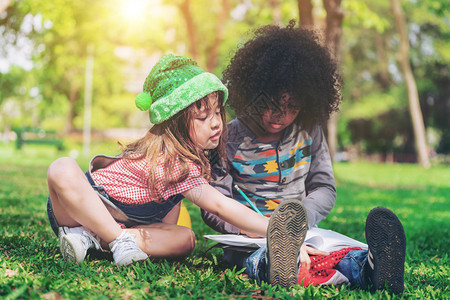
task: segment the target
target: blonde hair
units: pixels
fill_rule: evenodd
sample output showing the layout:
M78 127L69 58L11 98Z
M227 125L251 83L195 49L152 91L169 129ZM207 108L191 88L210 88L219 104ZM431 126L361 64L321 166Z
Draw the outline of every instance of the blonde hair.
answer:
M208 181L211 181L210 168L210 157L226 161L225 149L226 125L223 93L216 91L202 98L192 104L164 122L153 126L144 137L128 145L122 147L122 157L128 159L147 159L147 164L150 169L149 186L152 187L156 185L156 169L158 164L162 159L165 172L164 173L165 191L172 186L187 179L190 173L188 162L189 160L200 167L200 176L204 178ZM218 98L223 127L218 147L208 151L203 150L192 141L189 134L192 123L194 112L204 107L210 110L208 98L209 95ZM173 169L179 163L181 172L178 175L168 171ZM151 188L150 193L151 197L158 202L162 200L157 198L155 190ZM136 153L141 154L136 157Z

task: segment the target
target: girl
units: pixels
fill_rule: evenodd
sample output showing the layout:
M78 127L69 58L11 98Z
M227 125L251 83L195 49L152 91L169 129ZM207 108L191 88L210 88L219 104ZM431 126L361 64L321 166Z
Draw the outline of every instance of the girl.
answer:
M152 69L144 84L144 92L135 97L138 109L150 111L150 120L154 125L143 138L125 147L119 157L96 156L91 162L89 171L84 174L75 161L69 158L61 158L52 163L48 170L49 197L47 211L52 228L59 237L61 254L65 259L78 263L83 261L89 248L100 250L110 248L116 265L125 265L152 257L175 257L189 254L195 246L195 236L191 229L176 225L181 199L186 198L203 209L217 215L247 232L265 236L268 220L233 200L224 196L208 184L210 177L209 158L224 158L224 105L229 92L215 75L203 71L193 59L169 54L162 57Z

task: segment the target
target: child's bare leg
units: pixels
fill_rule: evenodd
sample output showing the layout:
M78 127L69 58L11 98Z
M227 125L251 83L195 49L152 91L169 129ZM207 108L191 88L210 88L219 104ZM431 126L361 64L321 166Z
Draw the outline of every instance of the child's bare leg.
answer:
M183 256L190 254L193 250L195 246L195 234L190 228L173 224L159 223L155 223L150 225L141 225L127 230L136 235L137 242L140 248L151 257L158 258L163 258Z
M56 219L59 225L64 226L73 227L82 225L97 234L105 242L109 243L118 237L121 233L121 228L112 217L86 178L84 173L73 159L69 158L60 158L51 164L48 170L47 177L52 208Z

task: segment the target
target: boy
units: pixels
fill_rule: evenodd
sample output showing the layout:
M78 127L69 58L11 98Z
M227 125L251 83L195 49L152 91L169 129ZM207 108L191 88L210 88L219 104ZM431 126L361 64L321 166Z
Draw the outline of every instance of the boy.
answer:
M269 222L266 262L266 248L261 248L249 256L228 251L224 251L224 259L231 263L245 268L250 277L287 287L303 280L298 277L297 261L299 256L302 271L311 269L311 255L328 255L303 244L306 228L312 228L328 215L336 200L336 192L330 156L322 128L332 112L337 111L340 100L341 80L336 67L327 50L321 46L313 32L295 27L294 21L288 27L266 26L256 30L254 38L246 42L236 53L223 75L223 79L229 90L229 105L235 110L237 118L228 124L227 156L229 163L229 175L224 167L217 164L212 166L213 175L219 180L212 184L223 193L245 204L245 199L232 187L236 185L243 190L257 208L266 216L274 216L276 220ZM394 213L384 208L374 208L367 217L366 234L369 250L347 248L334 255L340 258L333 266L335 277L315 283L321 284L331 284L348 283L373 290L385 288L385 281L394 293L402 293L406 242L402 225ZM215 216L202 211L202 217L211 228L223 233L246 234ZM279 217L280 212L276 210L277 204L287 202L281 215L290 213L289 217ZM284 224L295 219L294 226Z

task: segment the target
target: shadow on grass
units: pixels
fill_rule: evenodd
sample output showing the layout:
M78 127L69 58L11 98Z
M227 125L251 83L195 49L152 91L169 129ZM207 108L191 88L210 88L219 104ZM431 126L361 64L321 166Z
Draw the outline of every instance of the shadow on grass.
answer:
M449 220L450 216L449 200L450 188L445 187L391 188L363 185L341 182L337 189L338 199L328 218L321 222L322 227L335 230L359 240L363 241L365 221L367 215L371 209L381 206L391 209L399 218L404 226L407 241L407 251L417 249L423 253L446 253L450 245L450 224Z
M43 219L42 216L37 217L36 214L28 213L1 213L0 224L1 231L5 230L5 228L9 228L15 232L19 231L23 229L28 232L29 230L31 234L34 230L35 232L38 227L50 226L47 219ZM43 213L38 214L43 216Z

